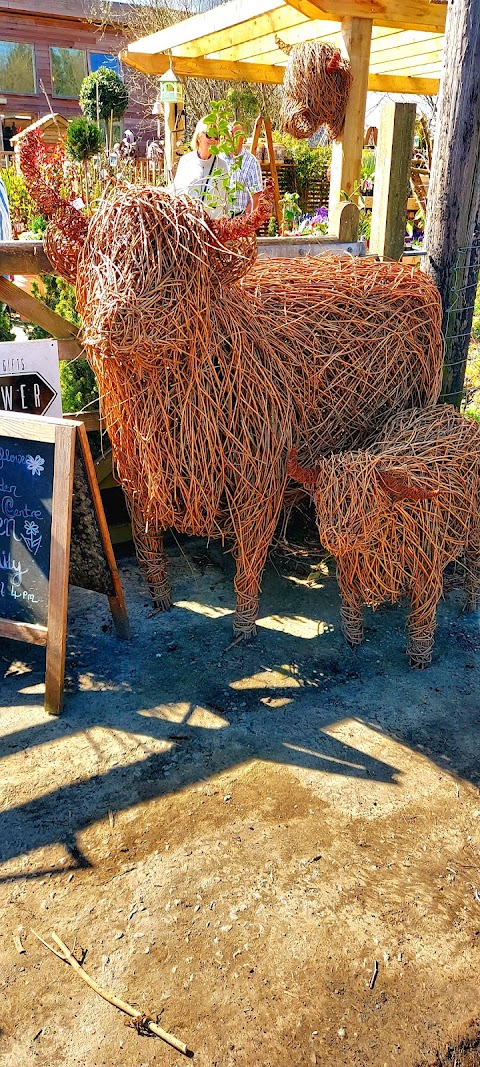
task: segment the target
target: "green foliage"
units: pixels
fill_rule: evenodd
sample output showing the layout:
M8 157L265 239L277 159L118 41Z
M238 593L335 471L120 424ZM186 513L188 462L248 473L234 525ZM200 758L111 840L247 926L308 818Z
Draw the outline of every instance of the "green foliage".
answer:
M295 222L301 215L301 210L299 206L299 193L285 193L281 199L280 203L282 214L282 231L292 229Z
M29 229L38 239L42 239L45 233L47 227L48 221L42 214L38 214L30 217L29 222Z
M98 154L103 145L103 141L101 133L95 122L92 121L84 115L72 120L69 124L66 136L66 150L68 155L74 160L78 162L84 162L95 155Z
M262 103L260 95L249 85L231 87L227 92L225 100L227 105L234 113L236 120L243 123L247 133L250 133L253 125L253 121L262 110Z
M467 414L472 416L480 422L480 283L479 281L475 302L473 318L471 338L468 354L465 381L465 385L467 400L465 409Z
M122 117L128 105L128 92L124 83L116 72L102 65L97 71L90 74L85 78L80 89L79 100L80 106L85 116L92 121L97 120L97 85L98 87L98 118L107 121L112 117L117 120Z
M327 169L331 162L331 146L325 146L311 147L306 140L297 140L289 135L276 131L273 134L273 140L284 145L286 149L286 161L289 157L295 165L295 172L297 187L301 197L305 194L311 182L325 177Z
M98 399L98 388L94 375L85 358L67 362L62 362L60 368L60 378L63 410L67 413L76 412L83 410ZM32 286L32 294L57 313L76 325L80 325L80 318L77 311L74 286L57 276L45 275L42 278L45 289L43 294L35 281ZM25 324L25 329L29 340L51 336L40 327L32 324Z
M220 182L228 192L227 201L232 206L235 202L237 192L243 189L244 185L235 178L235 172L241 169L241 158L235 155L238 150L241 132L238 132L231 136L229 126L234 119L233 113L225 99L217 101L212 99L209 106L209 111L205 119L209 136L217 137L217 143L210 146L210 152L213 156L221 153L234 157L230 165L230 174L222 177ZM212 194L207 194L206 201L209 206L215 207L217 202L216 197ZM214 176L220 176L220 169L212 171Z
M10 312L7 306L1 303L0 304L0 342L11 341L15 339L11 329L11 319Z
M36 212L33 202L29 194L24 178L13 171L12 167L0 171L0 176L5 186L9 202L10 212L12 224L20 224L26 229L30 228L29 223L31 218L35 216Z
M267 230L267 234L270 238L278 235L278 228L277 221L275 216L271 216L269 220Z

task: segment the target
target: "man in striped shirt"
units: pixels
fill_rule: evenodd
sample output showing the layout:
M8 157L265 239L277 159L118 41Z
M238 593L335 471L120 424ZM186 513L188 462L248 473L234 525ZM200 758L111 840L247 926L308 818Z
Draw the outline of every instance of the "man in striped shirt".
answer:
M263 179L260 165L257 159L248 149L244 148L245 132L242 124L236 123L230 127L230 133L237 146L237 150L235 154L224 156L231 176L231 187L235 195L235 200L230 206L230 214L234 216L243 213L248 214L255 208L263 187Z

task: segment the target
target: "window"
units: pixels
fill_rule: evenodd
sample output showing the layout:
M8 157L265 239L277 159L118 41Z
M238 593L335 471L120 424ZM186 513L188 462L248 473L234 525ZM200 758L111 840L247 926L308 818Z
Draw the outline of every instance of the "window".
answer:
M34 45L0 41L0 92L31 95L36 94L34 55Z
M89 52L89 66L91 72L96 72L102 65L113 70L121 77L122 73L120 63L118 57L115 55L105 53Z
M50 51L53 97L78 98L81 85L87 73L86 60L86 52L82 50L57 47L51 47Z

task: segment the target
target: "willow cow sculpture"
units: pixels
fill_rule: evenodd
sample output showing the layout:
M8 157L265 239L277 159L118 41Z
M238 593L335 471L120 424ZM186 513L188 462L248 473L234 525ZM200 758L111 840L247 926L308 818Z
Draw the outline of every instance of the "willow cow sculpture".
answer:
M367 449L333 456L308 469L300 467L294 451L289 460L289 472L310 489L315 504L320 540L336 559L343 629L349 643L356 646L363 638L362 603L374 608L385 601L396 602L405 594L410 600L407 649L412 667L425 667L431 659L437 605L442 593L442 573L449 562L465 558L466 609L471 611L480 605L480 424L468 420L451 406L441 405L433 409L403 412L392 417L374 442Z
M286 460L292 446L308 446L308 457L359 445L399 407L433 404L438 396L441 369L440 304L437 291L427 278L399 265L333 258L297 263L280 260L257 264L254 232L271 210L268 195L250 216L212 222L200 202L147 186L118 186L105 197L89 222L48 186L40 165L40 148L34 136L24 143L22 165L33 196L51 220L46 237L46 251L58 271L75 282L86 354L98 380L102 408L118 473L129 505L137 551L157 607L171 604L162 534L170 527L189 534L232 539L236 561L234 630L245 635L254 632L262 570L282 505L287 478Z

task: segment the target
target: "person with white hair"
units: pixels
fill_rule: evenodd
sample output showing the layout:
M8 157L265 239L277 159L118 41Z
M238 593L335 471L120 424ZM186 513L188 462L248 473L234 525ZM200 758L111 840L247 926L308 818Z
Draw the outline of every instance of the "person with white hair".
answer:
M208 214L213 218L218 218L227 213L228 193L228 166L224 159L211 151L211 147L217 143L218 137L208 135L208 126L204 118L197 123L191 142L192 151L181 156L171 190L176 196L183 193L191 197L199 198L203 203Z
M8 241L12 240L12 230L9 205L7 192L4 183L0 177L0 241Z

